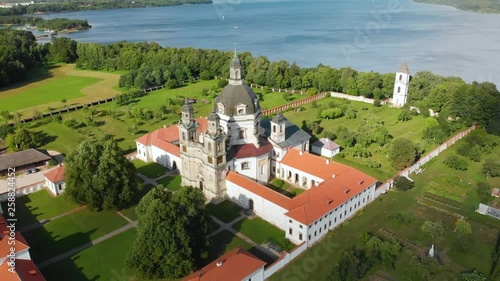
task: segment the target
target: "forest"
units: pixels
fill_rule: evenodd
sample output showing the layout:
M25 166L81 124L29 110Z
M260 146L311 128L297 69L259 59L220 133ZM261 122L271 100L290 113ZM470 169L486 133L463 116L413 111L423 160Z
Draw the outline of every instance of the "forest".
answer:
M16 24L14 25L28 24L43 29L48 29L58 31L69 29L83 30L91 28L91 25L88 24L87 20L83 20L62 18L58 18L50 19L46 20L40 17L22 16L0 16L0 24L7 25Z
M149 0L135 1L113 0L92 0L88 1L80 0L47 0L42 3L39 3L27 6L19 6L9 9L0 9L0 15L17 15L28 14L51 13L76 11L85 10L100 10L107 9L130 8L151 7L180 5L191 4L209 4L213 2L210 0Z
M435 4L451 6L455 7L462 10L479 12L488 13L500 13L500 1L496 0L413 0L416 2L431 4Z

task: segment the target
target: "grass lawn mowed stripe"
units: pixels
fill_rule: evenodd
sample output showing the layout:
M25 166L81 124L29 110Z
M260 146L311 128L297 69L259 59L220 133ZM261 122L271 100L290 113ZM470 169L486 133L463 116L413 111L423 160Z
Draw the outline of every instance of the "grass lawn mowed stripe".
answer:
M162 185L168 189L172 191L176 191L180 190L181 186L181 182L182 178L181 176L177 176L173 177L165 177L159 180L157 180L157 183Z
M18 227L21 226L26 226L44 219L48 219L71 210L78 207L78 205L72 202L65 196L52 197L47 190L43 190L24 196L16 198L16 215Z
M226 223L228 223L232 221L240 216L240 212L242 208L231 202L226 200L216 205L211 203L207 205L207 210L209 214L213 216Z
M167 170L167 168L157 163L147 163L137 159L132 161L138 172L147 177L151 179L159 177L159 176L164 175Z
M0 101L3 110L14 111L51 102L61 101L63 98L67 100L85 96L80 90L83 88L103 80L98 78L74 76L66 76L35 88L32 88L26 91L13 96L2 97L0 93Z
M23 233L30 247L30 252L34 260L38 263L43 261L49 258L63 253L87 243L127 224L126 220L114 212L110 211L104 211L98 212L86 210L82 210L46 224L42 227Z
M49 266L43 269L42 273L48 281L70 280L73 281L99 280L129 280L129 278L123 279L117 279L117 274L122 277L126 269L125 262L129 251L136 237L136 229L130 229L97 245L91 247L69 258Z
M285 238L285 232L269 223L258 217L251 219L245 219L241 220L232 226L234 229L240 232L258 244L261 244L265 242L271 242L279 245L276 245L282 247L286 250L290 250L294 248L294 245Z

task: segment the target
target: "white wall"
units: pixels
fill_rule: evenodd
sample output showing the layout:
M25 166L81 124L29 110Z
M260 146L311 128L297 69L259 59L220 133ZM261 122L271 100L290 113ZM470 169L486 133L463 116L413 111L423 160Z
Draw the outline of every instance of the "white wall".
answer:
M294 185L307 189L312 188L314 180L314 186L324 181L322 180L324 179L309 174L297 169L281 163L277 164L277 168L279 168L279 172L275 176ZM299 179L298 183L295 182L296 176L297 173ZM306 180L306 186L303 185L304 177ZM289 172L291 172L291 176L290 179L288 178Z
M246 277L241 280L243 281L250 281L248 280L255 281L264 281L264 266L258 269L258 270Z
M168 153L161 149L157 147L153 146L151 146L151 150L152 154L151 157L153 161L158 163L168 168L172 169L175 160L177 168L179 168L181 163L181 162L180 158L172 154Z
M286 219L284 213L288 211L286 209L263 198L243 188L236 184L226 180L227 195L229 199L244 208L249 208L249 201L252 200L253 202L253 209L254 213L263 219L272 224L278 227L283 230L287 229L286 228Z
M146 146L136 141L137 153L136 157L141 160L145 162L149 162L149 159L151 159L151 146Z
M50 180L46 179L46 185L51 193L56 196L61 194L64 193L66 187L65 182L66 181L62 181L55 183L51 182ZM60 187L62 188L59 188Z

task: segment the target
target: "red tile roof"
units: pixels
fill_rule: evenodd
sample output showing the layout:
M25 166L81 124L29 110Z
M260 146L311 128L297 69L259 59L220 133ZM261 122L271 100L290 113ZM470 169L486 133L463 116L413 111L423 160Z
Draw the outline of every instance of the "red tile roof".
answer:
M53 183L56 183L64 180L65 172L65 167L63 166L59 166L45 173L44 174L44 175L47 179Z
M296 149L289 149L284 157L281 162L281 163L322 179L325 180L342 173L352 168L306 152L302 152Z
M47 281L33 262L32 260L21 260L17 259L15 267L15 273L9 272L9 267L6 261L0 267L0 280L5 281Z
M260 141L261 146L257 148L254 144L235 145L231 147L233 148L235 152L235 157L240 159L242 158L255 157L267 154L271 151L272 147L272 145L266 138L262 138Z
M201 269L193 273L185 278L184 281L221 281L226 280L230 281L241 280L246 277L255 272L265 265L266 263L244 249L239 247L238 247L220 257ZM223 262L219 267L218 262Z
M311 168L317 168L322 173L330 175L335 171L335 178L330 177L317 186L312 187L301 194L291 199L233 171L229 172L226 178L229 181L277 205L282 207L288 211L285 215L304 224L309 225L329 212L333 210L359 193L377 182L375 178L369 176L355 169L333 162L326 164L323 158L318 157L305 153L300 156L298 152L294 155L292 151L292 156L297 157L296 161L305 159L305 162L310 161L315 158L321 159L321 163L316 163L308 162ZM290 164L293 168L303 169L305 166L300 161L295 165ZM314 170L309 173L313 174Z
M180 148L172 143L179 141L179 130L177 126L173 125L173 126L161 128L142 136L135 141L146 146L152 145L161 149L173 155L180 156ZM204 118L200 118L196 120L199 123L198 132L202 133L206 131L208 127L208 120Z

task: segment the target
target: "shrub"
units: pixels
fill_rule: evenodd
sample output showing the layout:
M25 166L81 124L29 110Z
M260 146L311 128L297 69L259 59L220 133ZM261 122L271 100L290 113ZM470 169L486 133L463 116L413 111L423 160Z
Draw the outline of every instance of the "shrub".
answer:
M405 122L411 120L412 118L412 112L408 109L404 109L399 113L398 118L398 120L401 121Z
M381 166L381 164L380 163L376 161L371 159L367 159L365 162L368 167L371 168L380 168Z
M312 109L313 108L317 108L318 107L317 102L318 101L312 101L311 104Z
M483 165L482 172L488 176L495 177L496 177L500 176L500 162L499 160L494 158L489 158L491 159L487 159Z
M484 182L478 182L476 191L480 198L481 203L488 203L491 198L491 186Z
M381 105L381 101L378 99L376 99L373 104L375 108L376 107L380 107Z
M412 215L408 213L404 212L397 212L399 213L394 213L389 216L389 219L397 222L401 224L410 224L412 221Z
M447 156L447 157L444 161L445 164L450 168L457 170L463 171L468 169L468 164L466 160L459 156L454 154L451 154Z
M78 122L73 118L71 118L66 120L62 123L69 128L73 128L73 129L77 127L78 126Z
M329 108L321 111L321 118L328 119L334 119L342 116L342 112L341 109L337 108Z
M397 189L404 191L406 191L412 188L413 188L414 183L405 177L399 176L398 176L394 178L394 183Z
M280 188L284 186L285 183L284 180L280 179L279 179L275 180L275 181L274 185Z

